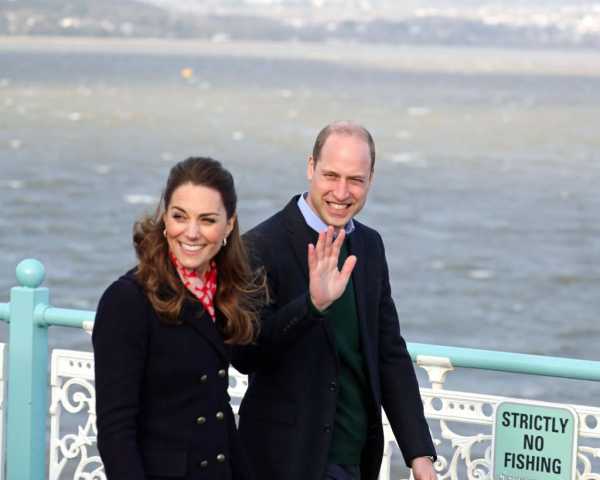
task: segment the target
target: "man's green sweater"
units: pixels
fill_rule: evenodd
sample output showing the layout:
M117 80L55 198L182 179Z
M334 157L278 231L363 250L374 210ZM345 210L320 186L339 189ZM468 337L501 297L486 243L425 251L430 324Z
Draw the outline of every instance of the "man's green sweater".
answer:
M335 343L340 367L337 385L338 391L335 420L331 445L328 459L330 463L349 465L360 465L362 450L366 441L368 423L367 400L368 382L361 349L359 327L353 282L351 277L342 296L331 305L327 314L327 321L331 322L335 336ZM341 250L339 260L340 269L348 255L347 246L345 242Z

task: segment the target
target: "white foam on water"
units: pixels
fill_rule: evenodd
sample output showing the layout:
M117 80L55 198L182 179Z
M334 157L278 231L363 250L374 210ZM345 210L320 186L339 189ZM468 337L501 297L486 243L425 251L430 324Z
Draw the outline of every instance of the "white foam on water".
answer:
M419 168L427 168L429 165L428 160L418 153L414 152L402 152L402 153L391 154L390 160L392 163L405 165L414 167Z
M0 181L0 186L10 188L15 190L23 188L24 184L24 182L20 180L12 179L10 180L5 180L1 182Z
M124 200L128 203L134 205L142 204L143 205L150 205L154 204L158 202L158 198L154 196L146 194L128 194L124 196Z
M572 197L572 192L566 191L564 190L560 192L560 197L563 199L568 199Z
M445 269L446 265L446 264L444 261L440 260L435 260L430 263L431 268L435 270L441 270Z
M89 309L94 307L93 303L87 300L79 298L74 298L70 297L65 299L65 304L69 305L71 307L69 308L82 309Z
M161 160L161 161L165 162L169 162L169 163L174 161L174 154L171 152L162 152L160 156Z
M4 88L9 86L10 84L10 79L8 78L0 78L0 88Z
M479 280L487 280L493 278L495 275L493 271L484 269L473 269L468 272L468 277L472 279Z
M245 136L244 132L240 131L234 131L232 134L232 139L235 141L240 141L244 140Z
M431 113L431 109L427 107L418 106L414 106L412 107L408 107L407 109L407 113L411 116L425 116L430 114Z
M72 112L67 115L67 118L72 121L77 121L81 120L82 116L81 113L77 112Z
M218 32L211 36L210 41L213 43L224 43L230 41L230 35L224 32Z
M94 167L94 171L95 169L96 173L103 175L110 173L112 171L112 167L110 165L100 164L95 166Z
M19 139L12 139L7 143L9 143L9 147L14 150L16 150L20 149L23 145L23 141Z

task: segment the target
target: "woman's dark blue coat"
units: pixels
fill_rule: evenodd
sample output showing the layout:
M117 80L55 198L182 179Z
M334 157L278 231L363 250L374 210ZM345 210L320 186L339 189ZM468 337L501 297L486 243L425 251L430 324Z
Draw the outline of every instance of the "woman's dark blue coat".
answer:
M199 303L191 299L186 301L180 317L181 325L168 325L160 321L133 273L129 272L111 285L103 295L98 306L92 339L94 345L98 444L108 480L178 479L195 480L238 480L250 478L239 443L227 392L230 353L218 329L219 317L215 324Z

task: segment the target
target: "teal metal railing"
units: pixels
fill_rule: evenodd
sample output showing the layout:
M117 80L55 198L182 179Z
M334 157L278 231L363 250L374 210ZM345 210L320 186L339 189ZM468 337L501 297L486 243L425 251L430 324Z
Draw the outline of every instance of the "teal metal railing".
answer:
M600 381L600 362L566 358L514 353L508 352L435 345L418 343L408 343L408 349L414 361L418 355L434 356L448 358L454 367L470 368L515 373L566 378L579 380Z
M83 328L94 320L95 312L50 307L48 289L41 286L46 274L43 266L38 260L28 259L18 263L15 273L20 286L11 288L10 303L0 303L0 320L9 322L8 361L8 387L6 455L6 478L40 480L46 478L46 427L48 411L47 387L48 357L47 331L49 326L60 326ZM468 368L596 381L600 381L600 362L563 358L415 343L409 343L408 348L412 358L416 361L418 355L448 358L454 367Z

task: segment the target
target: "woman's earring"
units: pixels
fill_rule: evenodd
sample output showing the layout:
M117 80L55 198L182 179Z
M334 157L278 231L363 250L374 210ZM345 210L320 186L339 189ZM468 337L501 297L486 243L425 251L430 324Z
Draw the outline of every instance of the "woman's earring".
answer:
M223 246L224 248L227 244L227 237L224 237L223 242Z
M166 228L165 228L162 233L163 233L163 235L166 239L167 234L166 236Z

